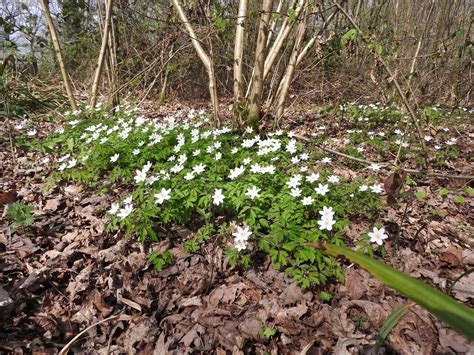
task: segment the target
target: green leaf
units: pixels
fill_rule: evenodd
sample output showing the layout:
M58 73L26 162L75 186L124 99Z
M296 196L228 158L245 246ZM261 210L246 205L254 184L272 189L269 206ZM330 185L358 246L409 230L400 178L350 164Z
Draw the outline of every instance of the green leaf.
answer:
M349 31L344 34L341 38L341 44L342 46L346 46L349 41L356 41L358 35L358 31L355 29L350 29Z
M397 325L399 321L407 312L410 306L408 303L399 307L392 312L387 318L384 322L381 328L377 337L376 344L376 349L375 353L378 354L378 351L393 328Z
M415 194L415 196L418 198L416 199L423 200L427 195L428 194L424 191L417 191Z
M449 190L447 188L443 188L439 191L439 195L441 196L445 196L449 194Z
M474 309L468 307L460 303L438 290L383 263L366 256L353 251L345 247L324 243L322 246L325 253L334 257L343 256L362 267L387 285L413 301L462 334L474 341Z
M465 198L462 196L457 196L454 198L454 202L459 203L461 204L465 202Z

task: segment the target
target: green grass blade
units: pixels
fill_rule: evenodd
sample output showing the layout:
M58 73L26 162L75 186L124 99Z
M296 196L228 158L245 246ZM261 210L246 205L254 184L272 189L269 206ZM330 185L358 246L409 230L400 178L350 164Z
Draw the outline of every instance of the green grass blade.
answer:
M474 309L468 307L458 302L454 299L434 288L391 267L369 257L353 251L345 247L325 243L322 245L327 254L334 257L343 256L366 270L385 284L410 299L459 332L463 334L470 339L474 341Z
M407 312L410 306L410 305L406 304L399 307L392 312L387 318L381 328L377 337L376 344L376 354L378 354L378 351L384 342L387 337L395 326L397 325L399 321Z

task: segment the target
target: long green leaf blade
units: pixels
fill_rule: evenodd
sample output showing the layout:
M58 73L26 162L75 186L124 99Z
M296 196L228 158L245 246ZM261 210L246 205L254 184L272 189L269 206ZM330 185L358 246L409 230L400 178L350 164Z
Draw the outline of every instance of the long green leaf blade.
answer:
M323 247L326 253L334 257L343 256L365 269L388 286L394 289L406 297L412 300L421 306L456 330L472 340L474 340L474 310L460 303L436 289L391 267L369 257L353 251L345 247L323 243Z
M381 346L394 327L398 324L399 320L405 315L408 310L410 306L406 304L399 307L392 312L387 318L383 324L380 330L376 340L376 354L378 354L378 351Z

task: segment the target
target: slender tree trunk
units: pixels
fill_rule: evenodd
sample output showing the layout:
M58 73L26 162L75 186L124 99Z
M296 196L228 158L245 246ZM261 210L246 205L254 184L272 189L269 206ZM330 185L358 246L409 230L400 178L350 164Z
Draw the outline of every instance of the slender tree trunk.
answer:
M254 73L252 79L252 84L250 89L249 102L249 110L248 123L253 126L257 125L260 115L263 86L264 69L265 59L266 40L273 6L273 0L263 0L261 10L262 11L260 19L255 55Z
M276 39L269 51L264 64L264 73L263 80L266 79L272 67L274 62L282 47L284 42L288 36L297 20L289 22L289 17L286 17L282 24L282 26ZM296 18L299 18L299 15L307 0L299 0L297 5L295 9L295 14Z
M242 64L244 44L245 25L247 13L248 0L240 0L239 5L238 15L236 29L236 33L234 51L234 104L238 109L243 100L243 62Z
M375 51L374 50L374 55L382 66L388 75L389 79L394 83L396 90L400 97L411 119L413 124L416 128L419 139L422 146L422 154L425 161L426 168L428 165L428 160L427 153L423 132L420 126L418 118L413 108L410 104L396 76L392 71L388 64L382 56ZM351 16L334 0L333 0L333 4L337 7L357 31L362 39L366 44L371 44L370 40L366 37L360 28Z
M330 22L334 19L339 10L337 7L329 16L324 22L320 29L314 34L301 51L298 56L296 65L298 66L300 63L304 58L310 49L314 46L318 39L318 38L324 31L328 26ZM342 4L345 0L342 0L341 3Z
M173 0L173 4L181 20L187 31L193 45L199 57L203 63L208 73L209 81L209 90L214 116L219 124L219 118L218 101L216 80L214 68L214 64L208 54L204 50L193 29L187 18L187 17L178 0Z
M111 25L111 18L112 14L113 0L106 0L106 10L105 21L99 57L93 81L90 100L90 106L95 107L97 100L97 93L105 57L107 50L109 38L109 34Z
M46 20L49 30L51 38L56 55L60 68L63 79L64 84L70 104L70 105L73 110L77 110L77 106L71 85L69 79L67 70L63 54L61 50L57 32L51 17L48 0L41 0L41 4Z
M304 16L298 27L295 41L285 73L280 83L276 98L277 102L276 107L276 118L277 122L282 118L284 111L285 106L284 106L293 76L295 70L298 63L298 57L300 52L301 44L303 40L304 35L306 31L307 24L306 17L306 10L303 12Z
M279 2L275 11L275 12L278 16L272 19L269 32L268 34L266 46L269 47L276 28L277 23L279 18L280 18L280 14L284 0L279 0ZM292 7L291 4L290 7Z
M411 80L414 73L417 60L417 58L421 49L422 42L423 38L427 32L428 26L430 23L430 18L434 8L435 2L436 1L432 0L431 3L424 27L421 34L420 35L414 55L410 68L409 76L407 80L407 85L410 85Z

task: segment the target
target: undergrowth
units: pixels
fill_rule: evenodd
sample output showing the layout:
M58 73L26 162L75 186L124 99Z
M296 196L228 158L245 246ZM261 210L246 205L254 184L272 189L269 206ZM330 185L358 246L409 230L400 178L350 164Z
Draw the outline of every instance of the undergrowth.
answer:
M375 218L382 206L380 201L381 185L370 181L348 181L333 173L331 159L309 152L288 133L281 131L259 134L249 128L239 131L226 126L215 128L209 126L203 112L189 112L186 117L167 117L161 121L146 119L126 106L118 108L111 114L100 108L92 110L86 120L80 113L69 113L66 128L42 144L50 151L60 152L57 171L52 178L96 184L96 188L116 182L129 192L116 200L107 212L109 217L108 230L122 229L127 235L138 236L141 241L158 241L164 238L173 238L175 244L178 237L167 232L174 225L186 226L193 232L190 237L182 237L181 241L188 252L197 252L207 243L220 243L232 265L249 266L260 252L267 253L274 268L281 270L304 287L324 284L330 279L344 280L339 262L304 243L325 241L338 245L345 245L344 228L349 226L351 217ZM173 261L169 254L151 255L150 260L161 268ZM367 234L362 242L364 249L373 252Z

